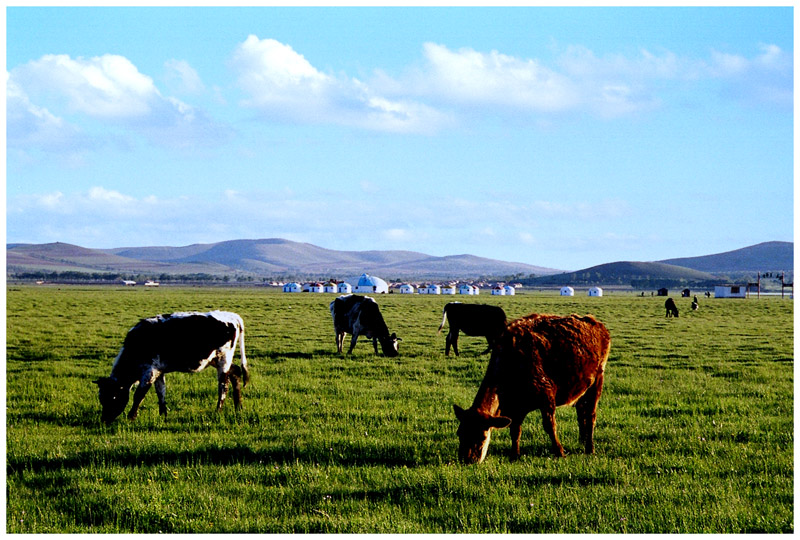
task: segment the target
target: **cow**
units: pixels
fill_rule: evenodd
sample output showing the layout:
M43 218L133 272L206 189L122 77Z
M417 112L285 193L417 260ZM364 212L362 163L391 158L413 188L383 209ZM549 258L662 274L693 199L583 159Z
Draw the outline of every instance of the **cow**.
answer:
M241 409L240 379L245 387L249 379L245 355L244 322L238 314L224 311L213 311L208 313L190 312L180 312L159 315L143 319L129 330L113 365L110 376L92 381L99 386L99 397L102 408L101 420L108 425L123 412L128 402L131 388L138 381L128 419L132 420L136 418L141 403L151 386L155 386L161 415L167 416L165 374L171 372L199 372L209 366L216 366L218 377L218 393L217 412L221 409L226 398L229 380L233 382L233 394L235 409ZM241 368L233 363L236 345L240 338Z
M519 458L521 426L526 415L536 409L541 410L544 429L551 439L552 453L561 458L565 453L556 432L555 407L575 405L577 412L580 439L587 454L594 454L593 437L597 405L601 395L606 364L610 348L610 335L605 326L592 316L531 314L509 323L493 349L485 376L470 408L465 410L454 404L454 412L460 423L457 433L459 438L458 457L463 464L482 463L487 453L492 429L500 429L510 426L512 445L512 459Z
M333 320L337 351L342 354L344 337L347 332L352 335L348 354L352 353L359 336L362 335L373 340L374 352L378 354L377 342L380 342L383 355L389 357L398 357L398 342L403 340L394 333L390 334L387 326L374 299L368 296L362 296L350 294L339 296L330 303L330 310Z
M679 317L678 309L673 299L669 297L665 302L666 313L666 317L668 318L673 316L677 318Z
M460 302L451 302L444 305L442 322L437 332L439 334L449 319L449 332L446 337L445 356L449 355L451 344L456 356L459 356L458 347L458 339L459 331L463 331L467 336L485 336L489 346L482 354L488 352L492 347L496 339L505 328L506 324L506 315L501 307L482 304L464 304Z

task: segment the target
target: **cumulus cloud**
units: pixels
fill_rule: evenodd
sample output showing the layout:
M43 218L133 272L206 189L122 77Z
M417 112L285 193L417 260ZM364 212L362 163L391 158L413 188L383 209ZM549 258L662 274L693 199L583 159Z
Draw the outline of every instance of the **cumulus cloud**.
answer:
M237 75L238 84L247 96L242 102L244 106L255 108L267 117L306 123L329 123L371 130L402 133L433 133L449 120L446 115L427 105L405 99L391 100L375 93L365 84L356 79L326 74L316 69L305 57L290 46L271 39L261 39L251 34L234 52L231 64Z
M9 74L7 86L14 95L27 97L7 102L9 116L17 120L27 118L39 111L38 133L51 135L48 140L53 141L53 129L59 117L54 113L45 126L43 111L58 111L75 119L85 118L95 120L108 127L125 131L133 130L144 135L153 142L176 147L191 147L217 143L229 133L225 128L212 121L201 111L173 97L163 96L149 76L143 74L125 57L109 54L91 58L72 58L67 55L47 55L13 69ZM9 140L21 139L33 132L30 125L19 120L9 126Z
M687 82L719 79L754 100L775 101L788 98L791 93L792 62L790 56L774 45L764 45L754 58L713 51L709 59L682 57L668 50L655 52L643 49L634 55L610 54L599 56L586 47L575 44L558 53L550 63L540 59L515 57L498 51L481 52L468 47L454 50L438 43L424 43L423 62L419 67L395 77L378 70L371 81L372 88L391 96L414 96L417 100L430 101L466 115L481 111L502 111L510 115L523 114L538 118L548 118L563 113L584 112L603 118L626 116L662 106L675 87L674 81Z
M10 79L7 81L6 102L7 144L9 148L20 149L26 151L32 148L39 148L54 152L80 152L90 146L89 140L78 127L71 124L61 117L54 114L46 108L33 104L20 86Z
M576 98L576 89L568 78L543 66L540 62L516 58L494 51L483 53L468 48L452 51L444 46L427 42L424 46L424 54L427 64L425 83L429 92L468 104L488 104L543 111L559 111L571 106Z

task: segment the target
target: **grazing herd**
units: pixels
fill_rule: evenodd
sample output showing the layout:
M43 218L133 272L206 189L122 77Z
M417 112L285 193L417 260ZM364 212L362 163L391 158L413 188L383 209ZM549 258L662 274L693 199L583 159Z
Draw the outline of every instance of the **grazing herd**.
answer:
M601 395L605 369L610 347L610 335L605 326L591 315L582 317L533 314L508 322L502 307L452 302L444 306L440 332L448 320L450 327L446 340L445 355L449 355L450 346L458 356L458 333L486 337L491 355L487 370L471 407L466 409L453 405L458 422L459 458L464 464L479 463L486 457L492 429L511 428L512 458L520 457L521 424L530 411L541 410L544 428L550 439L554 456L565 456L557 434L554 412L557 407L574 405L577 410L580 438L588 455L594 452L593 437L597 405ZM108 376L93 381L98 387L102 421L109 424L125 411L132 387L138 382L127 419L135 420L140 405L151 386L155 386L161 416L167 416L165 374L172 372L200 372L210 365L217 369L218 389L217 411L221 410L231 384L236 410L242 407L242 390L249 378L245 353L245 325L239 314L225 311L206 312L177 312L143 319L129 330ZM352 335L348 353L352 352L360 335L372 340L376 355L379 342L384 356L397 357L400 338L389 330L374 299L350 294L337 297L330 305L337 351L342 354L345 334ZM666 301L667 316L679 316L672 298ZM240 350L240 366L233 363L237 342Z

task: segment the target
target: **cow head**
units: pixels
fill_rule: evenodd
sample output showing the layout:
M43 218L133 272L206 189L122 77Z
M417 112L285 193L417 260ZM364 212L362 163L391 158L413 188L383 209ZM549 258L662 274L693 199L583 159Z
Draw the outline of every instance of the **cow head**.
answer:
M92 382L98 385L99 389L99 398L102 409L101 418L104 423L109 424L123 412L128 402L129 398L130 389L123 386L114 378L109 377L103 377Z
M465 464L481 463L484 459L488 450L492 428L498 429L506 427L511 423L511 418L500 416L490 416L473 409L465 410L454 404L454 411L460 423L457 433L459 440L458 456L460 461Z
M383 354L387 357L395 357L399 355L399 349L398 342L403 340L397 337L395 333L390 334L392 335L382 338L378 338L380 343Z

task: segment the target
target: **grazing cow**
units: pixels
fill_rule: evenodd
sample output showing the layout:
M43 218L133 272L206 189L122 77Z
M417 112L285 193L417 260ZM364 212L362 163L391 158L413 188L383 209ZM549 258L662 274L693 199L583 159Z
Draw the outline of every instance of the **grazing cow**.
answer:
M383 355L389 357L398 357L398 342L402 341L395 333L389 334L388 328L380 312L378 305L372 297L352 295L341 295L330 303L330 311L333 319L337 351L342 353L344 337L347 332L352 335L348 354L352 353L360 334L372 339L375 353L378 354L377 342L380 342Z
M446 338L445 356L449 355L451 344L457 357L459 354L457 344L459 331L463 331L467 336L485 336L489 346L482 354L489 351L506 326L506 315L501 307L481 304L465 304L458 302L450 302L444 306L442 322L437 332L441 332L448 318L450 328Z
M677 318L679 317L678 309L673 299L669 297L665 302L666 313L666 317L670 317L673 316Z
M102 408L102 421L110 423L123 412L128 402L131 388L135 382L139 382L128 417L132 421L137 415L139 407L150 387L154 384L158 398L160 414L166 416L167 412L165 397L165 374L171 372L198 372L210 365L218 369L218 397L217 410L221 409L227 394L229 380L233 381L233 393L235 408L241 409L240 378L245 386L249 379L245 355L244 322L238 314L222 311L213 311L208 313L188 312L179 312L143 319L127 333L122 347L112 367L111 375L94 381L99 387L99 397ZM240 337L241 368L233 363L236 345Z
M508 324L493 350L486 373L471 407L467 411L454 404L454 411L460 423L458 430L459 444L458 457L464 464L479 463L486 457L492 430L511 426L512 458L520 457L520 439L522 422L528 413L537 409L541 410L544 428L551 441L553 453L560 458L565 454L556 432L555 407L576 405L580 438L588 455L594 453L593 437L597 404L601 395L605 369L610 347L610 336L605 326L590 315L584 317L531 314Z

